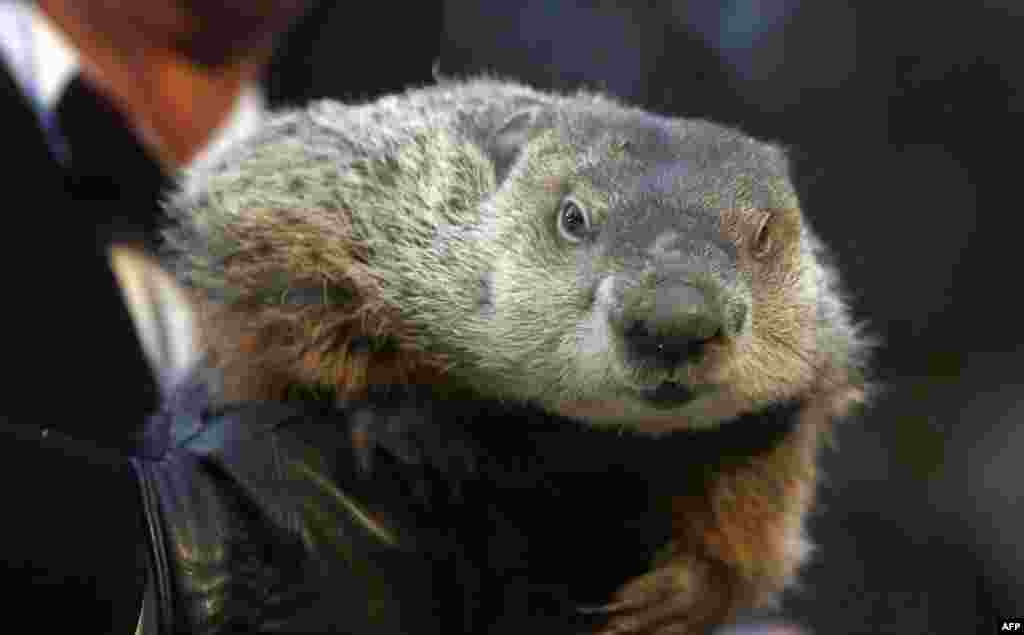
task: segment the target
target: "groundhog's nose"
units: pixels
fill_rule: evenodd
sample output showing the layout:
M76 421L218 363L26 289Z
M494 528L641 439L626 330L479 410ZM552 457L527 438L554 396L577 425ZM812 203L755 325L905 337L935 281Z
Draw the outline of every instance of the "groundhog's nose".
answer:
M612 322L619 331L628 353L635 361L648 366L670 369L701 358L708 342L724 336L727 329L720 307L700 288L684 283L675 283L670 285L660 285L642 301L625 301L620 312L613 312Z

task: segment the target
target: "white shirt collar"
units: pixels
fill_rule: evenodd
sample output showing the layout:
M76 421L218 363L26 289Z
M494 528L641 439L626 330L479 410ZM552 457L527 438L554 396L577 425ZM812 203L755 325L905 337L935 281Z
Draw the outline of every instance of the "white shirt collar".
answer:
M0 49L22 92L35 102L35 106L46 111L52 110L67 84L78 71L79 61L77 52L64 35L34 3L8 0L0 3Z
M34 3L17 0L0 0L0 51L23 93L30 98L41 113L51 113L67 85L79 71L79 57L76 49L60 30ZM257 128L265 109L264 96L259 86L253 82L242 91L231 114L192 161L191 165L212 161L236 140L245 136Z
M204 148L193 158L188 167L193 167L210 165L235 143L258 129L266 113L265 96L258 85L252 84L244 89L240 95L232 112L221 126L213 132Z
M79 60L77 51L66 37L34 3L27 7L31 17L32 33L35 58L36 86L43 105L49 109L55 108L58 100L73 77L77 74L79 67Z

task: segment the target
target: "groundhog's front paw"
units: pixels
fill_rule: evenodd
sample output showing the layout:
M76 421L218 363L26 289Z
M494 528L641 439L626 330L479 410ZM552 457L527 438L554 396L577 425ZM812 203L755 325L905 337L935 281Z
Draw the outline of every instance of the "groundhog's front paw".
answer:
M599 631L599 635L695 635L705 633L709 627L725 617L726 609L723 594L712 583L707 565L690 559L677 559L651 572L632 580L617 592L613 602L596 610L607 614L609 618L604 628Z
M452 486L451 493L458 496L458 483L476 472L476 449L465 433L468 415L455 410L451 404L423 393L411 391L400 391L364 402L348 404L345 408L349 416L352 438L360 468L364 474L371 474L375 455L379 450L387 453L404 463L435 471Z

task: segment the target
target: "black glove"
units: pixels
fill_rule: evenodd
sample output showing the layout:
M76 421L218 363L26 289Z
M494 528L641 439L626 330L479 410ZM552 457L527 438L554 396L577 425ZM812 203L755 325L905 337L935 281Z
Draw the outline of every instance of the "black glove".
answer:
M250 404L214 412L206 411L200 382L186 388L191 395L151 418L147 455L132 460L140 479L153 545L154 616L162 633L280 632L303 633L441 633L443 616L436 606L435 590L441 589L447 544L433 528L429 510L415 496L421 473L400 462L377 458L372 480L360 475L357 456L352 447L346 417L270 403Z

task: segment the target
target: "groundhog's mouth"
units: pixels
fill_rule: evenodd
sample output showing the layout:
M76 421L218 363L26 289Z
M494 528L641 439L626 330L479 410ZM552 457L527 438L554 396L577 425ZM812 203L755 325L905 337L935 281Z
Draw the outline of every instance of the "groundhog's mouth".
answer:
M670 381L666 381L653 388L638 390L638 394L645 402L658 409L670 409L684 405L692 401L698 394L694 388L685 384Z

